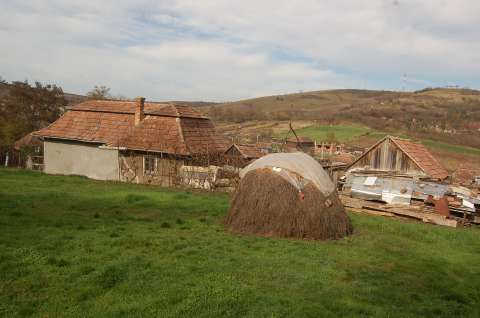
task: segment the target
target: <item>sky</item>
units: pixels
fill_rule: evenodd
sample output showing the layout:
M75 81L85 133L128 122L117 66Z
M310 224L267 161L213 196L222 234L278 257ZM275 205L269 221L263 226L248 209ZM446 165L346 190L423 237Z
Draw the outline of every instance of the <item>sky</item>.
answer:
M150 100L185 100L230 101L261 96L316 90L340 88L407 90L454 85L480 89L480 0L303 0L299 1L269 0L109 0L30 0L26 1L0 0L0 76L7 81L26 80L57 84L70 93L85 94L96 85L111 87L111 94L129 97L143 96Z

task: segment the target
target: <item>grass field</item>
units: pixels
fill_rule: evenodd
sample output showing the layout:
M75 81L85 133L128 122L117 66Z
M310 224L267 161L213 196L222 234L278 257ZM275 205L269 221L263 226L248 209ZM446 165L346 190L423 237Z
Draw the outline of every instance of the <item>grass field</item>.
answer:
M454 145L442 142L430 140L422 140L422 143L429 148L441 150L450 152L454 153L470 155L480 156L480 149L478 148L469 147L457 145Z
M480 317L480 229L454 229L371 216L351 215L355 231L352 236L338 241L301 241L234 235L224 231L222 221L228 209L229 199L226 195L203 193L190 193L137 185L97 182L78 177L49 176L32 172L0 169L0 317L35 316L40 317L264 317Z
M362 126L346 125L317 125L303 128L296 130L296 133L299 135L309 137L314 140L321 141L327 140L333 134L336 140L344 142L351 140L357 137L371 132L372 134L373 130L367 127Z

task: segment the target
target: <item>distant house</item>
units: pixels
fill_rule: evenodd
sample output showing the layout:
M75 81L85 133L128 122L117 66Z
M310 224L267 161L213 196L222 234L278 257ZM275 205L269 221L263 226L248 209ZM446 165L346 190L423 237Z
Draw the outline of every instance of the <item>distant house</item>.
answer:
M14 149L17 155L18 159L18 165L25 168L29 169L38 170L43 170L43 142L39 137L35 135L35 131L24 136L18 140L14 144Z
M257 159L261 157L266 154L257 145L243 144L233 144L227 149L225 153L226 159L228 164L237 167L243 167L247 165L251 161Z
M446 179L449 175L448 173L426 148L422 144L408 140L390 136L386 136L375 144L356 160L347 168L347 172L354 171L366 171L370 173L386 173L396 174L441 180Z
M70 108L62 117L36 134L44 140L44 172L54 174L81 175L100 180L112 180L142 183L149 183L170 186L177 184L181 178L180 174L184 166L207 166L213 163L215 156L222 156L229 144L216 130L211 120L188 106L150 102L146 103L144 98L138 98L133 101L89 100Z

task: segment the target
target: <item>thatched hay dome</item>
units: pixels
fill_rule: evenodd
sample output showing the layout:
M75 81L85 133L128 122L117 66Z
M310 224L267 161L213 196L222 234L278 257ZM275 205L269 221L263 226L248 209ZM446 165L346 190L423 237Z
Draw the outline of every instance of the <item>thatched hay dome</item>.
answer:
M335 189L329 177L320 165L311 157L302 153L292 154L274 154L263 157L245 168L241 174L241 181L235 192L226 222L227 229L236 233L251 233L268 236L304 239L336 239L349 235L352 231L352 226Z

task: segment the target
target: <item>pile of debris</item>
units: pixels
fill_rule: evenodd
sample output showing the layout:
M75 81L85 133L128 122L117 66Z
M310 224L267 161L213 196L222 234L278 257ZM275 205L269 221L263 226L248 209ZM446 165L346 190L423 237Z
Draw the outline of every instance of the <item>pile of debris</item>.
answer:
M386 136L375 144L348 167L344 181L342 199L345 205L355 211L361 211L374 214L403 216L415 218L426 222L450 226L466 225L472 223L480 224L480 198L478 191L457 185L452 185L451 178L446 170L426 148L420 143L396 137Z
M370 174L364 171L363 173L351 173L347 175L343 190L342 200L346 207L357 209L362 209L367 213L373 211L396 215L416 218L425 222L456 227L461 224L465 225L471 223L480 224L480 198L476 192L464 187L454 186L444 183L425 180L404 175L380 174Z

